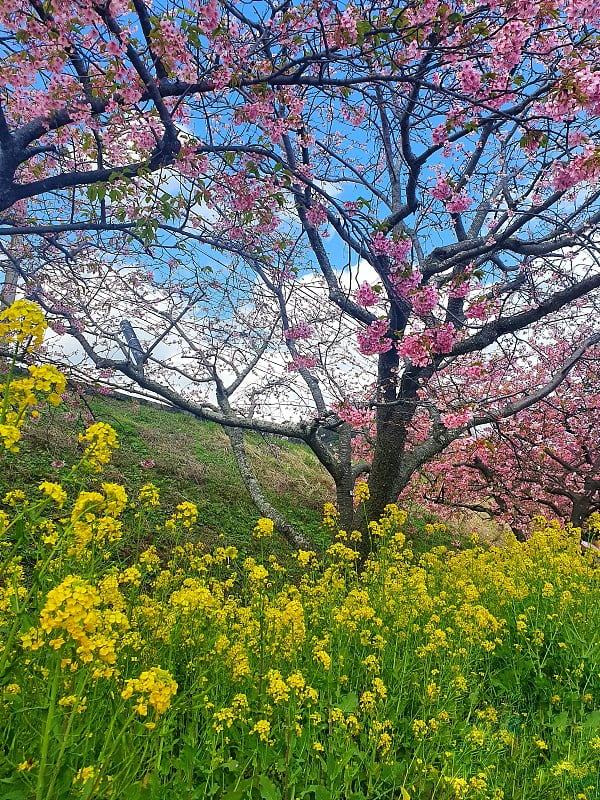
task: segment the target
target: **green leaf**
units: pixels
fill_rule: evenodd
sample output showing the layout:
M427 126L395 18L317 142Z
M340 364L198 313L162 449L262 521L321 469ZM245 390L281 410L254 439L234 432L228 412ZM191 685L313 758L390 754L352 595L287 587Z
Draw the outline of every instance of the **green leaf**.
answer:
M267 776L261 775L259 779L259 786L261 794L261 798L264 800L281 800L281 791Z
M31 796L31 788L21 776L21 774L7 778L0 778L0 783L5 785L8 784L14 784L0 791L0 797L4 800L28 800Z
M372 30L372 24L367 20L363 20L358 22L356 27L357 29L357 43L359 47L363 45L365 38L365 34L371 30Z
M584 720L584 726L594 728L600 728L600 710L594 710L587 714Z
M346 713L355 711L358 706L358 696L355 692L351 692L341 698L338 704L339 708Z
M220 800L245 800L246 797L250 796L250 791L253 783L252 779L245 779L238 784L236 788L221 796Z
M549 726L557 730L565 730L569 724L569 714L566 710L555 716L550 722Z
M330 791L325 786L312 784L308 786L298 797L303 797L310 793L313 793L315 800L332 800L332 796Z

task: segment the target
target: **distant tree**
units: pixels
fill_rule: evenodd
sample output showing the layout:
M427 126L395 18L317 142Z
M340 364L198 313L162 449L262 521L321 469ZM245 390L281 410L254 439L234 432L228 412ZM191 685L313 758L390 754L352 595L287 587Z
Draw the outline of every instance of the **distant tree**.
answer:
M356 3L262 2L155 3L119 0L12 0L0 8L0 228L4 257L99 369L116 371L168 402L226 425L244 467L242 428L300 437L312 448L335 481L342 526L366 528L363 515L355 518L352 495L356 477L369 470L368 518L376 517L404 489L417 471L469 431L523 411L547 397L597 339L595 302L600 276L595 253L600 206L599 81L597 58L598 3L566 1ZM522 370L517 402L496 391L494 347L509 352L524 330L572 311L584 297L568 348L544 383ZM145 352L133 360L118 355L113 345L129 346L108 309L134 297L147 329L135 331ZM469 370L489 371L489 392L482 406L458 395L450 409L434 388L469 374ZM355 425L373 410L372 463L354 464L351 448ZM167 341L178 341L179 361L156 356ZM248 470L247 480L263 510L269 507ZM289 408L292 391L303 408L300 418ZM372 545L365 534L361 546L364 557ZM275 412L269 405L277 394L283 401ZM93 281L109 269L112 281ZM292 542L304 541L288 527Z

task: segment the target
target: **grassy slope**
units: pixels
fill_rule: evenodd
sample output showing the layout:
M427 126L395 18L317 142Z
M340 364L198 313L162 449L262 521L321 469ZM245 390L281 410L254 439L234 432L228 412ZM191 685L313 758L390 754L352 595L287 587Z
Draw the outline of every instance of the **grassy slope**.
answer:
M152 482L160 487L163 505L170 509L185 499L197 503L201 510L197 529L198 537L210 547L217 543L234 545L252 555L253 542L249 534L259 516L242 483L226 435L217 425L200 422L189 416L114 398L94 397L87 402L96 420L109 422L118 432L120 447L101 479L124 484L132 496L143 483ZM252 435L247 438L248 451L270 502L318 542L323 536L320 523L323 502L332 498L332 484L311 452L299 444ZM18 456L7 454L0 470L0 493L14 488L35 489L43 479L60 480L62 470L51 467L53 461L65 461L68 468L78 457L77 434L85 428L83 407L71 413L62 408L44 412L37 423L28 425ZM274 551L286 552L285 541L274 542ZM142 465L149 458L156 463L151 469Z
M258 555L257 542L249 535L260 515L243 485L226 435L219 426L152 406L115 398L94 396L69 408L46 409L38 421L27 425L20 452L16 455L6 454L0 464L0 497L8 490L18 488L35 491L42 480L60 480L70 465L77 461L80 453L77 436L86 426L85 416L91 413L96 420L110 423L118 433L120 446L100 480L123 483L132 498L144 483L153 482L160 488L163 508L171 509L184 500L195 502L201 510L195 535L209 550L216 545L235 545L245 555ZM268 500L321 548L327 541L321 522L323 502L334 499L333 483L310 450L300 444L250 433L246 438L247 450ZM425 526L437 518L419 507L412 507L405 531L418 553L439 545L464 545L471 531L476 530L484 540L495 542L501 534L479 519L458 519L449 531L428 533ZM289 564L290 547L279 535L270 541L267 549ZM52 461L66 461L65 469L52 468ZM97 481L92 475L87 488L93 488ZM143 464L151 460L155 463L151 468Z

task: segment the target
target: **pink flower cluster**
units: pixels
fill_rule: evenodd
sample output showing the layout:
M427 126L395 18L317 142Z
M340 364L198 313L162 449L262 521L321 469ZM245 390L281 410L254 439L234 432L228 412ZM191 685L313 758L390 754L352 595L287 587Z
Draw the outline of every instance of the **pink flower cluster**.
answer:
M465 409L460 412L450 412L441 414L441 420L446 428L455 429L467 424L471 420L472 416L470 409Z
M531 32L532 19L527 23L522 20L512 20L502 27L495 36L493 44L494 50L494 57L493 62L497 71L506 72L512 69L518 64L522 57L522 50Z
M205 21L199 27L204 33L211 34L216 30L220 23L220 10L217 0L208 0L208 3L200 8L201 13Z
M473 201L471 197L467 194L465 190L462 190L458 193L453 193L449 200L445 204L447 211L452 214L459 214L469 209Z
M304 356L296 356L292 361L287 364L287 371L298 371L303 368L308 369L314 368L317 364L318 360L316 357Z
M481 85L481 73L474 68L471 62L469 61L462 64L458 73L459 80L461 85L461 89L464 94L469 95L477 93Z
M431 196L444 203L446 208L449 213L458 214L468 210L473 201L464 189L459 192L454 191L448 177L440 173L437 177L435 186L430 191Z
M454 345L456 338L456 330L450 322L441 326L433 332L433 343L432 347L434 352L442 354L450 353Z
M365 307L369 307L375 305L381 299L379 294L375 291L369 283L364 281L355 292L354 297L357 303Z
M302 321L285 330L284 335L287 340L293 340L306 339L313 335L314 329L307 323Z
M363 331L360 331L357 336L360 353L364 355L375 355L384 353L388 351L392 348L392 341L384 335L389 331L389 322L386 320L379 320L372 323Z
M465 298L476 286L470 282L472 277L471 272L472 266L458 276L451 282L448 294L449 298Z
M485 320L490 314L490 304L486 301L479 301L470 305L465 312L467 317L472 319Z
M309 223L316 227L325 224L327 221L327 213L325 207L318 203L313 203L306 212L306 216Z
M396 239L388 239L382 232L378 232L372 240L371 244L371 248L376 255L387 255L391 260L397 264L404 262L410 252L411 246L410 240L402 238Z
M406 335L402 341L396 344L396 349L401 357L409 359L415 366L424 367L431 363L431 354L445 354L450 353L456 339L456 330L450 322L436 328L426 330L420 333Z
M432 134L432 143L435 145L443 144L447 141L449 133L448 129L445 123L441 123L433 129Z
M437 305L440 298L437 291L434 286L427 285L416 290L411 296L411 300L414 313L420 316L423 316L431 312Z
M346 212L349 216L354 216L360 209L360 204L355 201L345 201L343 205Z
M372 424L374 419L374 413L371 409L365 408L358 408L347 402L343 402L338 404L336 408L338 415L343 421L348 423L357 428Z
M431 363L430 348L430 344L423 335L415 334L405 336L403 340L395 346L400 357L409 359L415 366L424 367Z
M357 21L358 23L358 11L353 6L349 5L337 21L337 24L334 30L331 38L332 42L336 47L343 48L348 45L355 44L358 38Z
M394 273L390 274L389 278L395 295L407 299L417 290L420 285L422 278L422 273L417 269L408 271L405 269L401 271L399 270Z
M362 103L360 106L352 107L345 105L342 106L341 113L345 120L355 127L357 127L361 125L366 117L367 113L367 107Z
M435 186L430 191L431 196L438 200L444 202L450 199L452 195L452 187L447 177L447 176L438 173Z
M592 183L600 178L600 147L588 146L583 153L573 158L570 162L566 163L555 161L552 166L553 179L554 187L558 190L566 190L582 182L588 182Z

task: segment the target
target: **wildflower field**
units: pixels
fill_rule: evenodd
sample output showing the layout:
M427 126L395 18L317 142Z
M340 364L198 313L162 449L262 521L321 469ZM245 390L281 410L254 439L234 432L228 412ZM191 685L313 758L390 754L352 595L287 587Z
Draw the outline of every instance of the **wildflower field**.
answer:
M273 523L260 518L251 532L262 558L243 558L234 547L205 548L193 538L202 510L189 501L163 510L157 488L149 483L132 497L124 486L104 481L102 472L118 443L114 429L99 421L81 435L82 458L63 469L61 482L43 481L34 496L16 487L3 498L0 514L0 704L0 799L12 800L78 798L226 800L406 800L427 799L590 800L600 797L600 575L592 556L581 556L578 531L538 519L530 540L490 549L476 543L458 553L439 546L417 558L402 534L408 515L393 505L369 531L378 544L375 554L357 574L356 533L338 531L334 506L327 506L323 524L330 543L324 553L295 552L293 570L286 570L272 553ZM41 341L45 323L37 306L22 300L0 315L0 338L16 352L3 393L0 434L5 450L17 452L22 428L42 402L59 403L66 379L53 367L31 365L25 378L13 374L18 357L22 362ZM167 552L151 543L159 535L172 543Z

